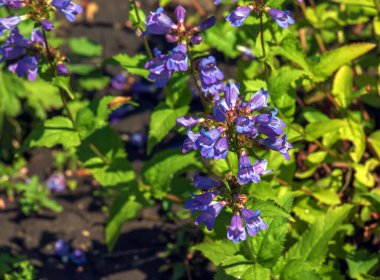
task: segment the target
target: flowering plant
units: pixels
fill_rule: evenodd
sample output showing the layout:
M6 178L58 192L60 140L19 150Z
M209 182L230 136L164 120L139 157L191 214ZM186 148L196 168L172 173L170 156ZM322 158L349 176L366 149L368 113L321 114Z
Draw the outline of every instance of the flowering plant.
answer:
M94 3L65 0L0 0L1 17L0 22L0 117L1 143L0 187L11 201L16 199L25 215L51 210L58 213L66 209L50 198L77 191L84 176L102 203L102 211L108 215L104 233L108 250L118 249L118 241L126 221L140 217L143 209L157 205L161 219L176 225L179 237L158 256L182 261L168 265L180 279L186 272L189 279L204 276L188 267L202 267L208 258L215 266L212 270L216 279L371 279L378 271L379 195L380 139L378 117L380 100L378 80L378 48L380 5L377 0L356 3L340 0L329 2L269 0L210 1L211 8L200 1L190 1L192 5L179 5L161 0L159 6L145 14L145 1L129 0L129 21L121 28L145 49L130 56L130 48L104 60L104 47L86 38L59 39L60 21L94 27L93 14L97 7ZM51 246L54 256L80 270L91 265L100 256L86 250L91 246L71 246L71 237L62 236ZM40 152L35 148L47 148L51 153L51 171L42 171L46 186L33 173L32 155ZM130 130L153 108L148 121L140 131Z

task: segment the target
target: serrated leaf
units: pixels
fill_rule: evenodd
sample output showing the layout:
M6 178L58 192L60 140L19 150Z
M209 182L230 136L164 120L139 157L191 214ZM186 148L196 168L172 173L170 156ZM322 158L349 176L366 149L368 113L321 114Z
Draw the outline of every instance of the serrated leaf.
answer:
M178 108L173 109L169 107L164 103L160 103L155 109L151 116L150 126L148 138L147 153L150 154L155 146L176 126L176 122L177 118L186 115L189 109L189 106L185 106Z
M228 240L218 240L214 242L204 242L193 247L193 249L201 251L205 257L212 261L215 265L220 265L226 258L235 255L239 250L239 245Z
M348 65L343 65L338 71L335 76L334 80L332 93L338 105L343 108L347 108L350 104L352 100L353 73L352 70Z
M318 78L314 79L317 81L323 81L332 74L338 69L342 66L359 57L370 51L376 47L376 44L370 43L354 43L349 45L343 46L325 53L321 56L318 63L313 65L312 69L314 73Z
M225 273L239 279L243 279L250 280L255 279L266 280L270 280L270 270L264 267L257 263L253 263L252 261L247 260L244 256L240 255L235 255L237 256L233 256L226 258L223 262L221 266L224 269Z
M126 156L123 145L116 131L107 126L97 130L82 142L81 146L77 150L77 154L79 159L88 170L92 173L95 178L102 186L107 187L119 188L120 189L127 188L135 179L135 173L127 159ZM108 162L104 162L94 150L97 149ZM103 139L106 134L106 141Z
M27 148L40 147L44 147L51 148L58 145L62 145L66 149L79 146L81 141L80 140L79 134L73 127L72 123L68 118L64 117L54 117L54 118L47 120L40 124L32 131L23 144L20 150L22 152Z
M313 268L307 263L303 261L296 260L292 260L288 262L287 263L281 272L280 279L285 280L319 280L321 279L317 274Z
M267 200L255 199L255 200L248 203L247 206L248 208L261 211L261 216L264 217L278 217L289 218L290 214L273 200Z
M329 242L334 236L352 209L352 205L346 204L346 205L329 210L327 213L317 219L301 237L289 250L285 258L287 261L294 260L298 260L306 262L313 266L317 266L323 262L326 256Z
M175 174L189 170L194 169L198 169L202 168L202 161L198 158L196 153L192 153L182 154L180 149L172 149L162 152L158 153L150 160L146 162L143 168L142 172L142 176L145 182L151 186L153 194L156 198L161 198L165 196L170 186L170 183Z
M369 272L375 268L379 261L379 255L377 254L370 254L366 251L365 250L361 250L356 252L351 252L351 253L347 255L346 260L349 270L349 274L352 279L361 279L361 277L360 276L368 274Z
M141 77L147 78L149 74L149 71L144 68L146 61L147 63L147 59L146 55L140 54L134 55L136 56L131 57L126 54L119 54L105 61L104 63L110 65L118 66L122 67L130 73L134 75L143 76Z

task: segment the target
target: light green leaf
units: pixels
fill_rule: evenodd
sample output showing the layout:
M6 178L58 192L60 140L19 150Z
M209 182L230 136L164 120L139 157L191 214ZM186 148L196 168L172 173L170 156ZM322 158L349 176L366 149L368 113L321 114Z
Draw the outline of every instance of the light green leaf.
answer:
M361 196L370 201L371 205L372 208L378 213L380 213L380 192L379 192L375 190L370 193L362 194L363 195Z
M6 72L0 71L0 113L4 113L10 116L14 116L18 115L21 111L21 106L20 97L25 96L25 89L23 85L19 80L20 79L11 74Z
M289 218L290 214L273 200L266 200L256 199L253 201L248 202L247 207L251 209L260 209L262 218L263 217L278 217Z
M223 268L226 274L234 277L238 279L243 279L250 280L255 279L266 280L270 280L270 270L264 267L257 263L253 263L252 261L247 260L244 256L240 255L235 255L237 256L233 256L226 258L223 262L221 267Z
M337 205L341 203L341 201L339 195L332 189L323 189L315 192L313 192L312 196L322 203L329 205Z
M323 262L326 256L329 242L334 236L352 209L352 205L346 204L346 205L329 210L325 215L319 217L300 238L290 249L286 255L285 259L289 261L294 259L310 263L313 266L317 266Z
M331 120L322 121L311 123L310 124L306 126L306 130L305 131L307 140L310 141L316 140L327 133L335 131L343 127L348 126L348 122L346 120L340 119L329 119Z
M140 8L136 6L134 1L129 1L130 5L130 7L129 12L130 10L129 16L130 22L131 22L134 29L139 28L144 31L145 29L145 24L146 16L143 10ZM162 5L159 6L163 7ZM137 10L137 14L136 12Z
M374 132L368 137L369 148L370 147L374 154L376 154L377 158L380 159L380 130L378 130Z
M162 7L166 6L169 2L170 3L171 0L160 0L159 4L160 2L159 6Z
M359 6L374 7L374 5L373 0L359 0L361 1L353 0L331 0L334 2L344 4L355 5Z
M376 47L376 44L370 43L352 43L354 44L347 45L327 52L323 54L320 58L318 63L313 65L312 69L314 73L318 78L314 79L317 81L323 81L332 74L338 69L342 66L359 57L370 51Z
M78 133L73 127L72 123L68 118L62 117L54 117L54 118L47 120L36 127L27 138L23 144L21 148L21 153L27 148L40 147L44 147L51 148L55 146L60 145L67 149L72 147L76 147L80 145L80 138Z
M205 257L212 261L215 265L220 265L226 258L234 255L239 251L239 247L238 244L237 244L226 239L227 240L218 240L214 242L204 242L193 247L193 249L201 251Z
M338 71L335 76L334 80L332 93L338 105L343 108L347 108L350 104L352 100L352 95L353 77L353 73L350 66L346 65L343 65Z
M162 152L158 153L150 160L146 162L143 168L142 173L142 177L146 183L150 185L152 188L153 195L158 198L163 198L169 190L171 181L175 174L193 169L198 169L202 168L202 163L197 156L197 154L192 152L183 155L179 149L172 149Z
M287 263L281 272L280 279L283 280L319 280L321 279L317 274L313 268L306 262L298 260L292 260L288 262Z
M136 56L131 57L126 54L119 54L109 59L104 62L105 64L123 67L125 69L130 73L134 75L143 76L141 77L147 78L149 74L149 71L144 68L146 61L147 63L147 59L146 55L140 54L134 55Z
M169 107L164 103L160 103L155 109L151 116L150 126L148 139L147 151L149 155L152 151L152 150L176 125L176 118L186 115L189 109L189 106L184 106L179 108L173 109Z

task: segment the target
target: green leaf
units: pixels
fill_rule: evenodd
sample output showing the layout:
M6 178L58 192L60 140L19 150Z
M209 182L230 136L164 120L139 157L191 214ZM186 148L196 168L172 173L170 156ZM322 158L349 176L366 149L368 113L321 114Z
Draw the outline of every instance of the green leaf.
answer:
M332 74L338 69L342 66L359 57L370 51L376 47L376 44L370 43L355 43L348 45L329 51L325 53L319 58L319 62L313 65L312 69L314 73L317 77L316 81L323 81Z
M353 73L350 66L346 65L343 65L338 71L335 76L334 80L332 93L338 105L343 108L347 108L350 104L352 100L352 95L353 77Z
M77 38L71 38L69 42L69 45L73 53L84 57L98 57L102 55L103 49L102 45L99 44L84 37L81 37Z
M139 214L143 207L142 203L136 200L135 190L133 191L122 192L117 195L114 200L110 209L110 213L108 221L105 230L105 238L107 246L109 251L113 250L120 235L122 225L127 221L136 218Z
M289 218L290 214L273 200L266 200L256 199L252 202L251 200L247 205L247 207L251 209L260 209L262 218L263 217L278 217Z
M332 189L323 189L312 193L312 196L322 203L329 205L337 205L341 203L341 201L339 195Z
M169 3L170 3L171 0L160 0L159 5L160 7L164 7L165 6Z
M189 105L192 99L191 91L188 85L189 76L177 72L172 76L168 82L167 86L165 88L165 101L167 105L171 108L177 108L182 106Z
M363 126L364 125L360 124L351 118L351 116L348 116L347 120L346 118L347 125L339 129L339 138L345 140L349 140L354 144L354 148L349 154L353 161L357 163L360 162L361 159L365 151L366 147L366 137Z
M105 64L123 67L125 69L131 74L141 76L148 79L149 71L144 68L146 61L147 63L147 59L146 55L140 54L134 55L136 56L131 57L126 54L119 54L109 59L104 62Z
M171 181L177 173L187 171L193 169L198 169L202 168L202 161L198 158L196 153L191 152L186 154L182 154L180 149L172 149L166 151L155 154L153 158L146 162L142 170L142 177L146 183L150 185L152 188L153 195L157 198L163 198L169 190Z
M6 72L0 71L0 113L4 113L10 116L14 116L18 115L21 111L21 106L20 97L25 96L25 89L22 83L19 82L17 77Z
M149 155L152 151L152 150L176 125L176 120L177 118L185 115L189 111L189 106L184 106L179 108L173 109L169 107L164 103L160 103L155 109L151 116L150 126L148 138L147 151Z
M380 130L378 130L369 135L368 140L369 145L374 154L376 154L377 158L380 159Z
M373 0L363 0L359 1L355 0L331 0L334 2L344 4L354 5L370 7L374 7L374 3Z
M73 99L74 101L75 97L71 89L70 82L70 77L68 76L58 76L57 78L56 76L52 82L53 85L63 90L68 96L72 101Z
M317 266L323 262L326 256L329 242L334 236L352 209L352 205L346 204L346 205L329 210L327 213L317 219L293 246L291 247L286 255L285 259L289 261L294 259L306 262L313 266Z
M298 260L290 260L285 266L281 272L280 279L283 280L319 280L321 279L316 273L312 267L306 262Z
M205 35L205 42L224 54L228 57L235 58L240 54L235 47L237 42L237 36L236 29L231 26L229 22L217 22L213 28L206 30Z
M375 268L379 261L379 255L377 254L370 254L366 251L365 250L361 250L356 252L351 252L351 253L347 255L346 260L349 270L349 274L352 279L360 279L362 275L368 274L371 270Z
M74 129L72 123L68 118L64 117L55 117L40 124L32 131L23 144L20 150L21 153L27 148L40 147L44 147L51 148L58 145L62 145L66 149L79 146L81 142L78 132Z
M328 119L330 120L315 122L310 124L306 126L306 131L305 129L306 136L306 140L311 141L316 140L327 133L335 131L343 127L348 126L348 122L346 120L340 119Z
M370 193L362 194L361 196L370 201L371 205L372 208L378 213L380 213L380 193L375 190Z
M274 105L274 106L278 108L284 116L288 119L292 119L295 113L296 98L296 94L295 89L291 88L292 83L296 81L306 74L304 71L285 67L282 68L272 76L270 77L269 81L269 85L270 99Z
M237 255L226 258L223 262L221 267L223 268L226 274L234 277L238 279L243 279L250 280L255 279L266 280L270 280L270 270L264 267L257 263L253 263L245 258L245 257L241 255Z
M193 249L201 251L205 257L212 261L215 265L220 265L226 258L234 255L239 251L239 247L238 244L234 243L229 240L218 240L214 242L204 242L193 247Z
M145 29L145 22L146 16L143 10L140 8L136 6L134 1L129 1L130 5L129 14L130 23L131 22L134 29L140 28L140 29L144 31ZM159 6L163 7L162 5ZM136 13L137 10L137 15Z
M123 145L116 131L107 126L97 130L82 142L81 146L77 150L77 154L79 159L83 164L85 168L89 170L100 184L105 187L110 187L122 189L126 188L135 181L135 173L130 164L127 160ZM95 150L98 150L104 158L99 157ZM107 138L106 142L104 138L105 134ZM104 159L107 160L105 163Z

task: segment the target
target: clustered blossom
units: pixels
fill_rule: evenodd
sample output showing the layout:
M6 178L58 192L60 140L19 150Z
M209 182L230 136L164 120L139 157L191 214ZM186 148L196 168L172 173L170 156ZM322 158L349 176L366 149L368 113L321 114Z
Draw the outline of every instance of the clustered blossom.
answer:
M66 181L64 175L59 173L55 173L48 178L46 182L47 188L52 191L62 191L66 189Z
M33 29L30 40L24 37L18 32L18 25L24 20L29 19L33 21L45 31L50 31L54 29L53 23L48 20L50 12L58 10L64 14L69 21L74 21L76 16L83 11L82 7L69 0L53 0L37 1L15 0L0 0L0 7L4 6L13 9L28 8L29 13L19 16L13 16L5 18L0 18L0 36L10 31L9 37L0 48L0 54L1 58L0 62L7 62L9 71L16 74L20 77L26 76L28 80L33 81L36 79L39 68L39 60L50 60L54 59L54 63L55 67L54 71L58 75L68 75L69 71L67 67L64 63L65 59L58 50L52 49L47 50L45 43L45 38L39 29ZM49 53L55 57L49 57Z
M287 141L287 137L284 133L285 124L280 118L276 117L277 109L273 109L271 113L259 113L264 109L269 109L267 104L269 93L261 88L248 102L242 101L239 96L239 85L230 82L225 87L223 100L215 100L213 116L203 123L208 129L202 127L199 133L195 133L188 129L188 136L183 145L183 152L185 153L191 150L200 150L201 154L205 159L210 158L218 160L226 157L231 143L235 150L240 151L239 168L239 184L256 183L260 182L260 176L269 173L266 170L267 162L264 160L259 160L252 165L247 153L248 149L254 146L262 146L279 152L289 161L289 149L293 146Z
M228 207L232 209L234 214L227 232L227 239L237 242L247 239L247 231L250 236L255 236L261 229L263 230L267 229L267 225L265 223L260 217L260 210L253 211L245 207L247 200L245 195L230 193L229 198L226 195L221 196L222 190L225 194L226 187L221 183L206 177L196 174L193 180L193 185L202 191L202 193L197 195L193 194L193 197L186 202L185 208L190 210L194 213L197 212L201 212L195 220L195 225L205 224L207 229L210 231L214 228L215 221L224 207ZM245 227L242 219L243 218L245 222ZM231 185L235 184L232 181Z
M226 20L230 22L232 26L237 27L242 26L244 22L248 17L251 13L253 11L260 14L264 11L267 12L278 25L283 28L288 28L288 26L295 23L294 19L290 15L290 11L285 11L269 8L271 7L264 7L264 4L262 0L258 0L246 6L239 6L226 17ZM213 4L220 4L222 0L215 0ZM298 0L298 2L302 2L302 0ZM237 0L233 0L234 3Z
M189 43L196 44L200 44L204 38L198 33L213 26L215 22L215 18L211 17L202 22L198 27L187 27L185 23L186 11L182 6L178 6L175 10L176 23L173 22L164 12L163 8L160 8L148 15L146 21L146 30L143 34L161 35L165 35L166 40L171 43L178 43L172 50L170 54L162 54L162 52L156 48L154 50L154 57L146 63L145 68L149 70L148 80L155 81L157 87L161 87L165 86L170 77L176 72L187 72L189 68L189 62L187 46Z

